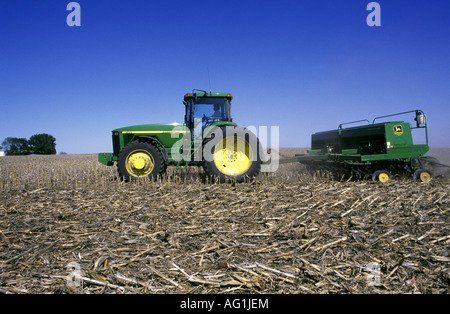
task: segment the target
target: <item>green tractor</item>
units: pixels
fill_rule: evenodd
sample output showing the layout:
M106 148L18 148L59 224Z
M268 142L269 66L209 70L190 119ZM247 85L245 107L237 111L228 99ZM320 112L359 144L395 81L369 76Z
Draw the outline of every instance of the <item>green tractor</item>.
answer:
M174 123L170 124L148 124L119 128L112 131L113 153L99 153L98 158L99 162L108 166L117 165L119 176L122 180L129 181L147 177L154 179L163 174L168 166L175 166L180 169L189 166L196 166L203 167L207 176L218 180L222 182L226 180L238 182L255 178L261 170L261 147L258 139L255 134L233 122L230 112L232 96L228 93L214 93L198 90L194 90L184 96L185 114L185 120L183 124Z

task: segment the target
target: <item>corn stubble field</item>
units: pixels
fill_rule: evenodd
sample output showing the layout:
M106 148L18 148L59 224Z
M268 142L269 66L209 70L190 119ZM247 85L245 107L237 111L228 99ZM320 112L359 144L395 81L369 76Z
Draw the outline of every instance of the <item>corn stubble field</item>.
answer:
M441 178L423 184L402 179L384 184L368 181L341 182L307 173L300 164L283 164L276 173L260 175L256 181L242 184L216 184L202 181L198 168L189 168L185 171L169 168L167 175L155 182L124 183L117 180L115 167L107 167L98 163L95 155L62 155L52 156L3 157L0 161L0 293L310 293L450 293L449 179ZM379 272L374 271L373 265L379 265Z

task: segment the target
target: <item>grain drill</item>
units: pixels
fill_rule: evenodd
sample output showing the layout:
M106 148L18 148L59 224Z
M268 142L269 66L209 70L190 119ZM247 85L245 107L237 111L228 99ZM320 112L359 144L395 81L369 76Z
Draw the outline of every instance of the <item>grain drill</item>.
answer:
M338 129L311 134L311 149L305 154L296 154L295 159L306 166L311 171L325 171L332 174L337 179L370 179L374 181L387 182L393 177L406 176L411 177L415 180L423 182L431 180L431 173L424 167L433 160L423 156L429 151L427 125L426 116L422 110L415 110L395 114L377 117L371 122L368 119L339 124ZM378 122L379 120L407 114L414 114L415 126L407 122L397 120L385 122ZM426 144L414 144L412 133L414 129L424 130ZM346 127L350 125L363 122L367 124L351 127Z

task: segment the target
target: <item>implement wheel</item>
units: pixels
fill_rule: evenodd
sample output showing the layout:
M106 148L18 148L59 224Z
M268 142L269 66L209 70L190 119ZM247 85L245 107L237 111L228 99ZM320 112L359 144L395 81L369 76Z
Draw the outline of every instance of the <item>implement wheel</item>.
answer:
M164 160L160 150L152 144L144 142L134 141L125 146L119 155L117 166L120 178L126 181L132 181L141 178L150 177L148 178L155 179L164 169Z
M431 173L429 171L422 169L418 169L420 170L416 170L413 176L414 181L424 182L428 182L432 177Z
M205 141L203 152L203 167L207 175L214 179L217 178L222 182L228 180L238 182L242 182L247 179L252 179L259 174L261 167L261 160L259 154L259 142L255 135L247 130L241 127L228 126L223 128L217 128L211 138Z
M390 172L388 172L384 170L380 170L375 172L374 172L372 176L372 180L374 181L378 181L384 183L389 181L391 177L389 173Z

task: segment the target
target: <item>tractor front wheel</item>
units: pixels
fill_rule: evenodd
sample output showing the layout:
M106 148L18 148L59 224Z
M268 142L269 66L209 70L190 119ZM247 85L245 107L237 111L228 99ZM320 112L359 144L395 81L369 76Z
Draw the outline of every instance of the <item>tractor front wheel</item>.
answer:
M120 178L128 182L141 178L149 177L151 179L155 179L164 171L164 159L160 150L152 144L138 141L134 141L125 146L118 156L118 161L117 166Z

